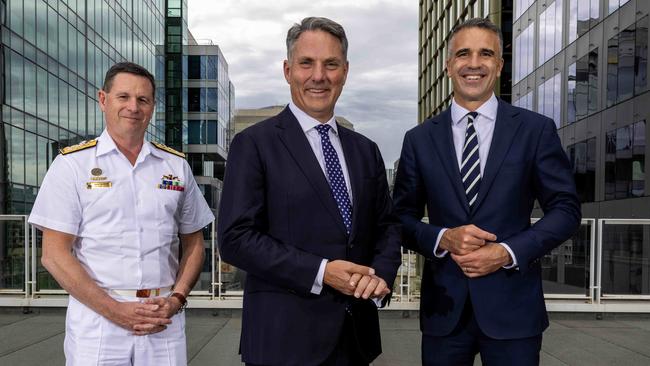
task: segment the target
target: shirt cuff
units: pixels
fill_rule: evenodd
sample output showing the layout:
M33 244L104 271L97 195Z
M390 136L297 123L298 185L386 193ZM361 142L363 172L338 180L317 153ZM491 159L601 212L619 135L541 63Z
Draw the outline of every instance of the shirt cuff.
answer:
M383 300L385 296L380 297L382 298L371 298L373 302L374 302L377 307L377 308L381 308L381 305Z
M518 263L515 255L511 248L505 243L497 243L503 246L508 252L509 253L511 258L512 258L512 264L503 266L502 268L506 269L510 269L514 268L518 266Z
M434 256L438 258L442 258L446 256L448 252L447 250L444 250L439 253L438 248L439 245L443 235L446 230L449 230L446 228L442 228L439 232L438 236L437 237L433 252Z
M314 283L311 289L311 293L316 295L320 295L321 292L323 287L323 281L326 265L328 261L327 259L322 259L317 275L314 281Z

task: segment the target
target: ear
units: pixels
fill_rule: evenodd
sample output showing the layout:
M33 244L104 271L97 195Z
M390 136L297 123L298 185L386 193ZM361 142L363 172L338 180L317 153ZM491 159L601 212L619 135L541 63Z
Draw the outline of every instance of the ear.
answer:
M342 85L345 85L345 81L346 82L349 69L349 61L346 61L344 67L344 74L343 81Z
M290 85L290 65L288 60L284 60L283 65L283 70L285 79Z
M501 57L500 62L498 66L497 73L497 77L499 77L501 76L501 72L504 65L504 59L502 58Z
M98 97L99 105L102 111L105 112L106 104L106 92L102 89L101 88L98 92Z

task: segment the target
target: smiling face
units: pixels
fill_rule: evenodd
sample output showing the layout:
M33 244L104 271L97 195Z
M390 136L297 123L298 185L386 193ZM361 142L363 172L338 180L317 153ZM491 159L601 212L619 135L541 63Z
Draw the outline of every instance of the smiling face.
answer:
M446 65L448 75L453 83L454 97L456 103L471 111L475 110L491 97L497 79L500 75L503 65L498 35L489 30L476 27L469 27L461 30L452 37L449 47L449 55Z
M98 92L99 105L105 116L106 126L108 131L113 138L143 138L149 122L152 116L154 109L154 98L153 87L150 81L145 77L124 72L115 75L108 91L103 89Z
M335 103L340 95L347 76L348 64L343 54L340 41L332 35L324 31L304 31L294 44L290 54L290 59L284 61L284 76L290 87L292 100L295 105L310 116L321 122L325 122L333 116Z

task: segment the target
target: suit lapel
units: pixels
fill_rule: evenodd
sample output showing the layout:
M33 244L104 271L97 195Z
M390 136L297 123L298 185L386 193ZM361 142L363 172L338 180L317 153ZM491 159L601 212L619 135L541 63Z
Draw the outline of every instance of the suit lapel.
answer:
M497 112L497 116L493 135L483 176L481 179L481 185L478 194L477 201L473 208L474 213L479 208L494 181L496 176L517 132L521 122L518 116L519 113L509 105L501 100L499 100L499 104Z
M337 128L350 181L349 183L352 191L352 223L351 232L349 236L349 241L352 241L356 232L356 228L360 213L358 209L359 205L359 196L363 187L362 177L360 175L360 169L356 168L364 164L359 153L355 153L355 143L351 132L337 123Z
M280 113L278 127L280 128L279 137L317 194L322 203L343 232L347 232L342 218L331 192L329 184L299 123L288 107ZM292 185L292 182L287 183Z
M459 201L463 203L463 206L466 212L469 213L469 205L463 187L462 179L460 175L460 171L458 166L456 154L453 144L453 137L451 129L452 120L451 119L451 107L430 122L429 133L431 138L439 156L445 171L446 171Z

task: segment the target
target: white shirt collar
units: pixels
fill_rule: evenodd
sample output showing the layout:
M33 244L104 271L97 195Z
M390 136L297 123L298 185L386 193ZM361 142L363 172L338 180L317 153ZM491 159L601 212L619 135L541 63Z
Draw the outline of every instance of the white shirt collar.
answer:
M114 150L117 151L117 147L114 141L106 129L104 129L101 135L97 139L97 145L96 156L100 156L108 153ZM148 141L144 140L141 152L140 152L139 156L145 157L150 153L156 157L163 158L164 153L156 148L153 148Z
M493 92L491 97L479 107L476 111L480 116L485 117L492 121L496 120L497 111L498 107L498 101ZM456 103L455 99L452 99L451 112L452 124L456 124L462 121L464 118L470 111Z
M306 133L317 126L322 124L321 122L313 118L303 111L298 107L291 101L289 104L289 108L294 115L298 121L304 133ZM330 126L335 135L338 135L338 131L336 121L333 115L325 124L331 125Z

